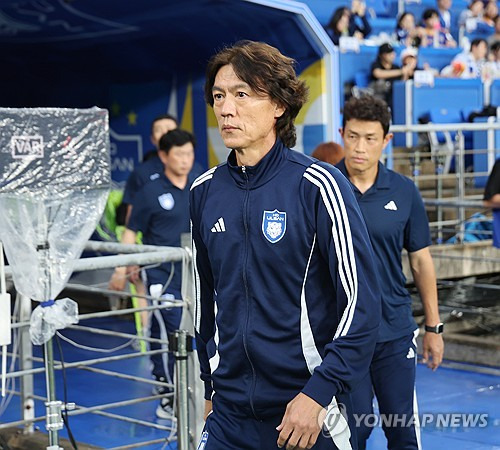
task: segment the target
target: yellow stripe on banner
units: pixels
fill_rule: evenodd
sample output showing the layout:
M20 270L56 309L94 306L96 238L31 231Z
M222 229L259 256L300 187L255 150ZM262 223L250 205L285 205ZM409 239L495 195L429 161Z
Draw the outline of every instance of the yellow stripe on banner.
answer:
M320 59L309 66L300 74L299 78L305 82L309 88L309 96L308 101L300 111L295 122L298 124L305 124L305 119L310 108L313 104L322 94L326 92L326 73L323 59Z
M193 133L193 112L192 89L192 82L189 82L187 86L185 103L184 104L183 113L181 123L181 128L190 132Z
M207 136L208 158L208 162L209 168L216 166L221 162L216 155L214 148L209 135ZM207 128L208 131L211 128L218 129L218 125L217 120L212 107L208 103L206 108Z

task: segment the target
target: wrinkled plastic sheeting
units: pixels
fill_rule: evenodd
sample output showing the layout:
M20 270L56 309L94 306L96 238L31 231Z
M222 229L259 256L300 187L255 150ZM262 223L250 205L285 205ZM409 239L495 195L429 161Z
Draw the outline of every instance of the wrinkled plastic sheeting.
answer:
M52 306L48 307L37 306L31 315L30 324L30 337L33 344L37 345L41 345L45 343L55 334L56 330L65 328L69 325L78 323L78 304L74 301L68 298L64 298L56 301Z
M0 107L0 212L0 238L3 242L17 291L26 296L38 301L54 299L61 291L72 273L74 261L79 258L104 209L110 184L109 129L107 111L97 108L83 109L35 108L12 109Z

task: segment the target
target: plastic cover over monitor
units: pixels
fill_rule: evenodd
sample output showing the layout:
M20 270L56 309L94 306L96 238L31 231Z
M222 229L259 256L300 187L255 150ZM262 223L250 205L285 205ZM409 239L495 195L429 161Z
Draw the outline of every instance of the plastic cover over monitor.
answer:
M104 208L110 184L110 169L108 111L97 108L86 109L28 108L18 109L0 108L0 226L0 238L3 242L17 291L37 301L53 299L60 293L72 272L74 261L79 258L85 244L95 228Z

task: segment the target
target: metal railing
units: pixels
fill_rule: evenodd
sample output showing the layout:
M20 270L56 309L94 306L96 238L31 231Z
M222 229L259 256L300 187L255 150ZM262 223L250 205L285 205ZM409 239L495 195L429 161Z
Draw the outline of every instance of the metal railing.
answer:
M494 164L496 155L495 140L495 130L500 130L500 123L495 120L484 123L468 123L392 125L390 131L394 133L405 133L408 151L404 153L395 153L392 160L396 162L404 160L410 169L410 177L421 190L427 208L436 210L436 220L430 223L431 229L434 233L436 243L442 243L454 234L458 242L464 242L466 224L472 220L467 216L466 210L484 211L486 209L482 203L482 188L475 188L475 181L480 177L487 177ZM483 131L487 133L487 149L465 149L464 131ZM465 165L466 155L486 155L487 165L487 171L475 172ZM438 132L449 133L456 133L455 139L447 139L447 143L440 145L432 140ZM422 146L413 146L413 133L417 133L429 139L429 144ZM425 161L431 161L434 165L434 173L422 173L422 167ZM445 209L456 209L456 219L445 219L444 214ZM430 183L434 192L433 198L425 196L424 187ZM448 170L451 160L455 160L455 169L453 173ZM470 233L488 234L479 230ZM451 189L453 195L447 195L446 191ZM428 150L421 150L427 146Z
M99 252L120 252L120 255L103 256L80 259L74 263L74 271L88 271L127 265L140 265L182 260L183 265L181 290L183 300L167 301L163 299L156 305L90 313L79 315L79 321L101 317L115 317L141 311L155 311L167 308L178 307L184 308L182 329L175 333L175 346L165 349L132 352L90 359L63 364L51 357L45 367L34 367L34 364L44 360L34 357L29 334L29 321L31 313L31 299L18 295L19 306L16 322L12 324L13 331L19 333L20 350L19 355L19 369L7 374L7 378L14 379L18 378L21 382L20 392L9 391L11 395L21 396L22 420L0 424L0 429L24 424L24 433L34 433L34 423L45 420L50 439L51 448L58 448L58 430L63 429L62 414L63 409L69 416L90 413L102 415L127 422L163 430L168 432L164 439L133 444L118 448L133 448L154 443L171 441L176 432L177 445L180 450L188 450L196 448L196 441L201 432L201 423L202 405L198 403L200 388L198 378L199 371L197 359L192 351L190 332L193 328L194 285L192 278L192 260L188 242L186 247L182 248L128 245L91 241L86 245L86 249ZM146 420L110 413L104 410L158 399L173 394L152 395L140 398L127 399L89 407L81 405L67 405L55 399L55 381L53 375L54 371L71 368L124 379L174 388L177 401L177 419L176 426L162 426ZM160 383L149 379L97 368L93 366L104 362L119 361L134 358L142 358L157 354L163 354L168 351L176 358L176 384ZM135 340L165 344L162 340L133 334L101 329L89 326L73 325L68 328L103 336L112 336L127 339L131 342ZM45 372L47 379L47 399L34 394L33 377ZM115 291L71 284L66 287L91 293L121 295ZM39 417L35 416L34 400L45 400L47 413ZM5 271L10 276L11 271L8 265ZM17 354L10 354L11 358L16 358ZM149 299L155 299L150 296L145 296Z

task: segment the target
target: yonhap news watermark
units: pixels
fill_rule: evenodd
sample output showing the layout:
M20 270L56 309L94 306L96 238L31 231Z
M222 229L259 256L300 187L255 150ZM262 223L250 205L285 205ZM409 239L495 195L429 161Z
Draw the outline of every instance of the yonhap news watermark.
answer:
M426 427L441 428L483 428L488 426L488 413L436 413L408 414L353 414L356 427L362 426L371 427L383 427L387 428L400 427L418 427L422 428Z
M373 428L377 427L390 428L400 427L437 428L452 428L456 429L463 428L486 428L490 423L490 418L488 413L446 412L427 412L416 414L379 414L375 413L363 414L352 414L353 424L357 427L364 427ZM330 433L334 430L334 432L341 432L340 428L346 427L348 420L344 404L338 404L338 408L334 411L320 415L320 420L325 431Z

